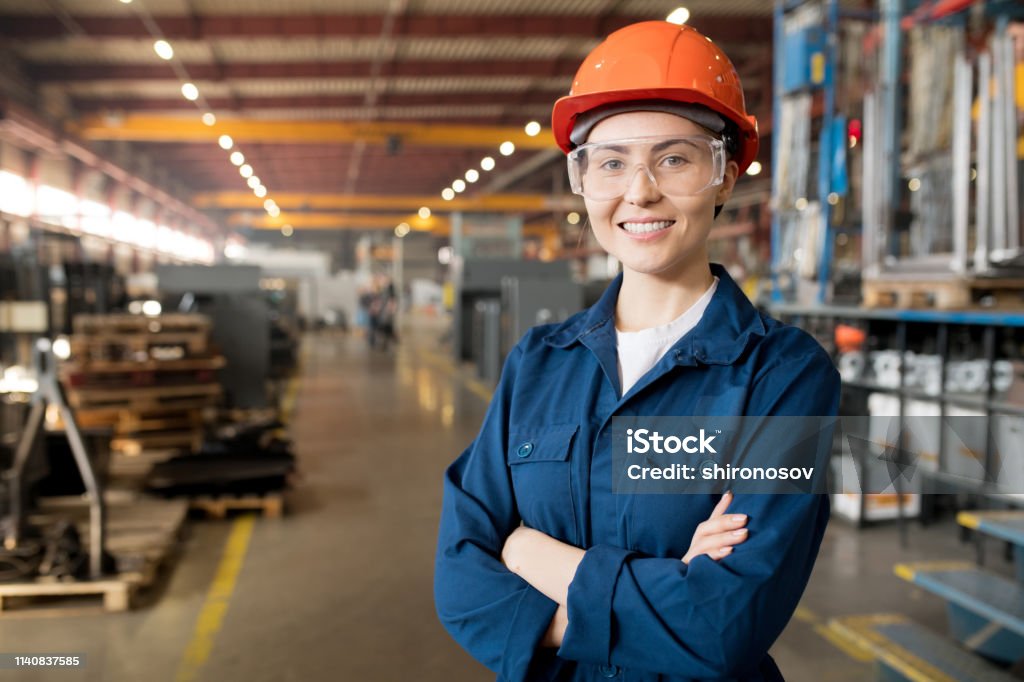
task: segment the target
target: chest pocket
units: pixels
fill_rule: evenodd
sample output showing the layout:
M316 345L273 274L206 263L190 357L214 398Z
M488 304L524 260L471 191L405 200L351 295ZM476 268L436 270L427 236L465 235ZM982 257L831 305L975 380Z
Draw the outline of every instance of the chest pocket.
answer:
M507 462L510 467L517 506L525 524L563 541L573 544L577 543L576 504L578 497L573 487L572 457L573 441L578 429L577 424L564 424L511 429L507 451Z

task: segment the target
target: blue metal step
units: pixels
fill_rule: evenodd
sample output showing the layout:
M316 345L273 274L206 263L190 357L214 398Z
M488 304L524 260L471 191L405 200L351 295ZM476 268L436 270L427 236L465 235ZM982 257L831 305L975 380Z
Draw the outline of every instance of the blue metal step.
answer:
M1012 663L1024 656L1024 585L990 573L964 562L926 562L913 564L897 564L894 572L900 577L946 600L951 634L971 650L1002 662Z
M1024 510L1002 510L998 511L970 511L960 512L957 517L958 524L1006 541L1018 546L1024 546Z
M896 614L878 614L833 619L829 624L829 629L853 644L872 653L879 664L879 678L890 680L909 680L913 682L1010 682L1016 679L948 639L914 623L904 616Z

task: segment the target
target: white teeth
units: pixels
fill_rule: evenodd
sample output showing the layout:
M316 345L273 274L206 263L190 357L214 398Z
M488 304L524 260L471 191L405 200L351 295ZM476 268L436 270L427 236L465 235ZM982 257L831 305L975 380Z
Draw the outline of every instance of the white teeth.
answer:
M636 234L640 234L653 232L667 228L674 224L674 221L659 221L657 222L650 222L638 223L628 222L622 223L622 227L628 232Z

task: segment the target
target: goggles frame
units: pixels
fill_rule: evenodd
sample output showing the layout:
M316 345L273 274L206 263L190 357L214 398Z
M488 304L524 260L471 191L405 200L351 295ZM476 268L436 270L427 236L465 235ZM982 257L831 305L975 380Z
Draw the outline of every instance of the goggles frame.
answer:
M722 140L709 135L700 134L696 135L669 135L649 136L585 143L567 153L567 167L571 191L575 194L597 201L605 201L620 198L625 195L634 180L637 172L642 168L653 185L663 194L670 196L696 196L723 183L727 160L726 143ZM588 196L584 190L584 173L582 169L591 150L609 146L627 146L635 144L641 144L652 147L660 141L684 141L699 140L709 146L712 157L712 170L710 179L703 187L696 191L679 194L667 191L658 183L657 174L653 172L647 162L632 163L628 164L632 171L626 178L623 184L621 193L611 196Z

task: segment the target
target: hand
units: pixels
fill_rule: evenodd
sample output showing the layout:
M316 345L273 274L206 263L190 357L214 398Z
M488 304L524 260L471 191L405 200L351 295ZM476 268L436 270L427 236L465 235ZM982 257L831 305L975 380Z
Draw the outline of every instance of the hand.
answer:
M520 568L521 560L517 551L523 540L536 531L524 526L518 526L510 535L506 540L502 548L501 555L501 559L504 565L513 573L518 573Z
M681 560L688 565L693 558L704 554L716 561L727 556L732 552L734 545L744 542L749 535L746 528L747 516L743 514L724 514L733 498L732 492L727 492L716 506L707 520L698 525L687 553Z
M554 648L560 648L568 625L568 612L567 607L563 605L559 605L540 644L541 647Z

